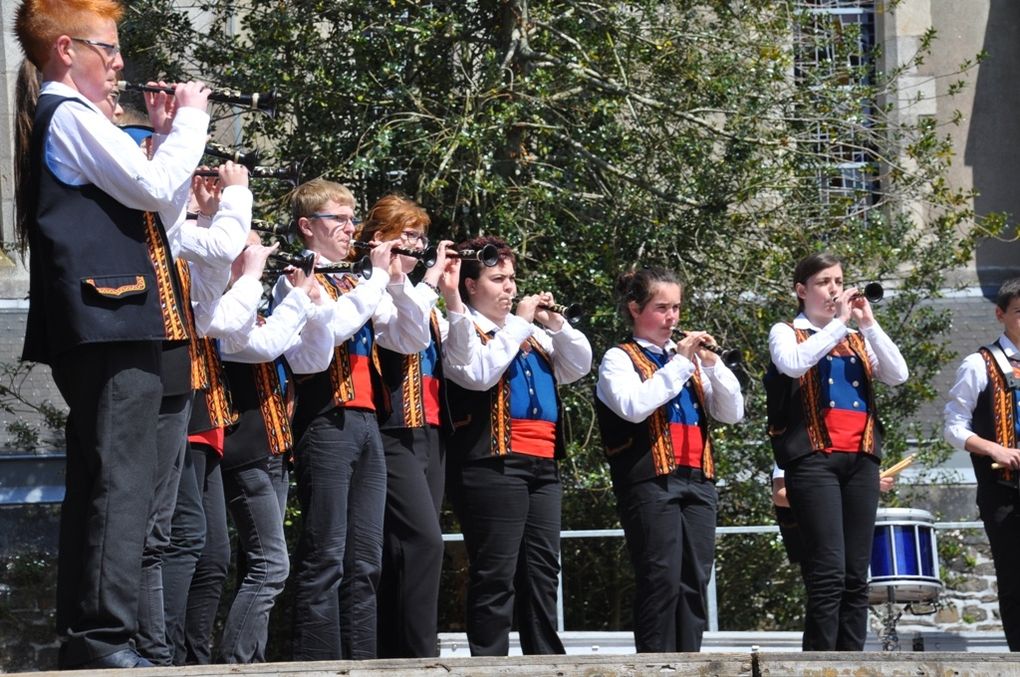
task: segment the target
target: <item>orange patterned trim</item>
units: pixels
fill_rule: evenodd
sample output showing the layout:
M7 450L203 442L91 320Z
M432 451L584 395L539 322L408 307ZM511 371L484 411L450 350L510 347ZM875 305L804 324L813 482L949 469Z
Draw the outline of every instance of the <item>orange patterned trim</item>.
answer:
M989 381L995 440L999 444L1011 449L1016 447L1016 422L1015 418L1016 406L1014 394L1008 387L1004 376L998 366L992 353L986 348L982 347L978 351L985 363ZM998 471L1005 481L1012 481L1014 474L1009 468L1003 468Z
M699 368L695 370L692 378L695 396L699 406L704 427L702 458L702 471L707 478L712 479L715 477L715 466L714 462L713 449L709 432L708 408L706 407L702 380Z
M799 378L806 429L812 448L818 450L829 448L832 443L822 415L821 400L821 387L820 378L817 366L810 369ZM811 336L811 332L803 329L794 328L797 344L801 343Z
M200 353L197 336L190 300L191 283L190 268L187 262L181 258L175 261L183 299L187 300L184 308L185 316L189 330L196 340L190 341L188 346L191 370L192 389L206 391L209 387L208 365Z
M425 426L425 413L424 408L421 360L420 352L404 356L403 363L402 404L404 426L417 428Z
M864 430L861 439L860 452L874 454L876 450L875 430L876 426L876 411L873 385L873 369L868 355L864 337L858 333L852 333L847 336L848 344L852 351L860 361L864 372L868 388L868 414L866 418Z
M353 400L355 395L349 350L346 341L336 347L329 371L332 387L332 403L334 407L340 406L344 403ZM333 301L337 300L341 294L347 293L357 285L357 280L345 277L338 281L331 276L317 273L316 277L321 285Z
M421 365L421 353L405 356L403 364L402 395L402 402L404 422L404 427L424 427L426 423L426 417L423 386L423 377ZM441 332L439 327L437 314L434 309L430 315L430 322L433 340L435 341L437 352L441 350L440 341Z
M669 428L668 403L654 411L646 420L649 428L649 435L653 464L657 475L664 475L673 471L676 466L674 453ZM659 366L647 356L637 343L633 341L628 341L618 345L629 357L643 382L653 377Z
M135 276L135 284L123 285L116 287L103 287L98 285L94 278L86 278L84 281L93 287L99 293L105 296L119 297L125 294L138 292L146 290L146 282L144 276Z
M276 456L289 452L293 446L293 436L290 422L274 363L263 363L252 366L258 395L260 410L263 420L270 452Z
M223 378L222 364L215 345L211 339L203 338L192 342L198 346L200 359L206 367L206 372L208 376L208 386L205 393L210 420L215 427L223 427L234 424L239 417L232 404L230 393Z
M509 379L505 370L499 381L490 391L490 426L491 430L490 443L491 455L500 457L508 455L511 450L510 384ZM476 324L475 329L483 345L489 342L492 338ZM534 341L530 337L529 341Z
M166 340L179 341L189 339L184 317L174 289L174 273L173 264L160 227L151 212L144 212L146 230L147 245L156 276L156 284L163 317Z

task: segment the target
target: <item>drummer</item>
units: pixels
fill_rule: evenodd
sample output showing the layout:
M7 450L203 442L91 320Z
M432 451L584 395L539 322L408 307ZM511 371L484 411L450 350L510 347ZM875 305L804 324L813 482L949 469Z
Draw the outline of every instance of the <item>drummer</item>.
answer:
M1010 651L1020 651L1020 578L1016 573L1020 567L1020 493L1018 489L1018 471L1020 467L1020 450L1018 446L1018 424L1020 417L1016 392L1020 383L1020 316L1020 277L1004 282L997 293L995 315L1004 332L992 343L967 356L959 367L944 410L944 437L953 447L970 452L977 482L977 503L990 545L996 573L1001 618Z

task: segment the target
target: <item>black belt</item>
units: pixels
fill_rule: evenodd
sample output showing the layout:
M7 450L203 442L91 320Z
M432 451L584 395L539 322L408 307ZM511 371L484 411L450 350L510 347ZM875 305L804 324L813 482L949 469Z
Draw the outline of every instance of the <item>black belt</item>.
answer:
M707 477L702 470L685 466L679 466L674 469L672 473L675 477L689 479L693 481L706 482L714 482L714 479Z

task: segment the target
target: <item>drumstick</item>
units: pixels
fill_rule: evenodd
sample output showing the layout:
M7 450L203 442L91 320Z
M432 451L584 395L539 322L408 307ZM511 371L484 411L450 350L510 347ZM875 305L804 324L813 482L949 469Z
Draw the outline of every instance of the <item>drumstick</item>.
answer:
M911 465L914 461L916 457L916 453L908 456L892 466L884 470L880 474L880 479L890 477L894 477Z

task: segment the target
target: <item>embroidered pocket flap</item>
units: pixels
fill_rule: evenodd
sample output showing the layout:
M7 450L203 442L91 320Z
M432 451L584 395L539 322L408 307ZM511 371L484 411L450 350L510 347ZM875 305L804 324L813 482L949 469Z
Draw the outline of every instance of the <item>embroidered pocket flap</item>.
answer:
M145 275L122 275L120 276L103 276L83 278L82 284L105 298L118 299L144 294L148 285Z

